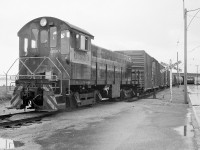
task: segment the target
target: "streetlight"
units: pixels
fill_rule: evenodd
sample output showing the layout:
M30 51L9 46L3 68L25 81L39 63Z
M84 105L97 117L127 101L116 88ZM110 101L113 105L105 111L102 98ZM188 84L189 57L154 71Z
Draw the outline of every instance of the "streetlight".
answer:
M183 1L183 8L184 12L183 10L184 16L184 100L185 104L188 104L187 97L187 30L193 20L200 10L200 8L193 10L189 10L189 11L185 8L184 1L184 0ZM188 27L187 25L187 13L192 11L197 11L197 12L193 17L189 23Z

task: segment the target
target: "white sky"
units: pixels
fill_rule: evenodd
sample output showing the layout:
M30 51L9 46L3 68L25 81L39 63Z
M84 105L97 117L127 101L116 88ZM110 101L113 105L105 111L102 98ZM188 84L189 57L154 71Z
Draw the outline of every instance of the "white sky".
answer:
M179 52L179 58L184 62L183 37L183 0L36 0L32 1L26 0L0 0L0 24L1 34L0 39L1 43L0 68L0 75L7 71L16 58L18 58L18 40L17 33L23 25L35 18L46 16L50 16L59 18L86 30L95 36L94 40L92 42L97 45L112 50L144 50L159 61L162 61L168 63L170 58L175 63L177 51ZM190 26L188 32L188 72L192 72L196 73L197 69L196 65L200 65L200 13L199 13ZM200 0L185 0L185 5L188 10L200 8ZM191 20L195 12L190 12L188 15L188 22ZM183 62L181 66L183 70ZM200 71L200 66L199 67L199 73Z

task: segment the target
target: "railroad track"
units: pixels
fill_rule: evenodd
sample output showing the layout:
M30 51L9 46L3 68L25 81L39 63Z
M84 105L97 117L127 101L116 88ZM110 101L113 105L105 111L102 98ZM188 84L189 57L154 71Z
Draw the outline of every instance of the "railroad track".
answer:
M143 94L137 97L130 98L126 101L131 102L136 101L136 100L148 98L152 96L153 96L154 93L152 92L144 94ZM160 89L158 90L157 90L155 94L156 94L166 89Z
M0 118L0 128L11 128L17 126L22 126L27 123L33 123L39 121L43 118L51 116L57 113L58 112L38 112L32 111L30 112L26 112L11 114L1 115Z

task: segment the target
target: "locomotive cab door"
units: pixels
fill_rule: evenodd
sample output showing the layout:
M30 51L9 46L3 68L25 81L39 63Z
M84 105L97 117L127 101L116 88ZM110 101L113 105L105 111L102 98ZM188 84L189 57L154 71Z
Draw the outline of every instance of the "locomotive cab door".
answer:
M70 48L70 31L68 30L62 30L61 33L61 38L60 36L61 40L61 54L65 59L67 64L69 64L69 60Z
M49 56L50 51L49 44L49 34L48 30L42 29L40 32L40 39L39 50L40 56Z
M53 27L51 27L48 29L41 29L40 32L40 56L46 56L48 57L49 55L51 50L55 51L55 49L57 46L57 27L51 26Z

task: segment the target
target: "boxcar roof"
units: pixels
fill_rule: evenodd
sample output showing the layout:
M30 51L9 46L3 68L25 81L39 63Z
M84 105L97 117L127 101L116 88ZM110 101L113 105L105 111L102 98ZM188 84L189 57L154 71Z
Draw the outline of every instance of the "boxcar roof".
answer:
M87 31L83 29L69 23L63 20L61 20L57 18L52 17L48 17L44 16L45 17L40 17L32 20L26 24L19 30L18 34L19 36L19 33L23 31L24 29L25 27L26 29L26 25L27 26L31 23L37 20L39 20L43 18L47 18L48 20L48 18L52 20L54 20L65 23L65 24L71 28L73 30L75 30L87 35L88 35L92 38L94 38L94 36Z

